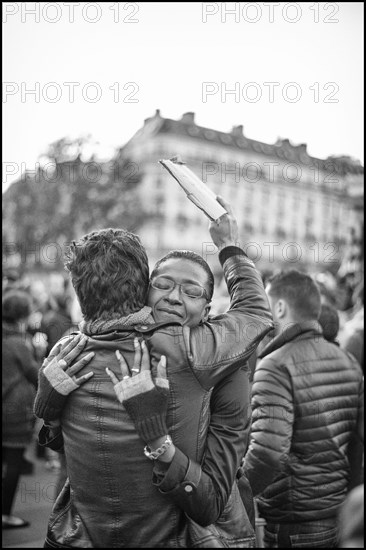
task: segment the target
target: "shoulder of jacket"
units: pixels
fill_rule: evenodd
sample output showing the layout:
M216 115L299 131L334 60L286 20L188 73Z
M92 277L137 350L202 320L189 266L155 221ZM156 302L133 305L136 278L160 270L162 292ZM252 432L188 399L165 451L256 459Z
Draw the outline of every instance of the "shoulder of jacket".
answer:
M362 377L363 377L362 368L355 356L349 351L343 348L339 348L340 350L348 361L349 365L356 373Z
M283 376L290 377L291 375L289 368L293 363L292 359L289 357L276 356L275 352L272 353L260 360L255 369L255 373L259 373L263 372L264 376L263 380L265 380L266 373L276 375L280 374Z
M297 345L297 342L293 341L285 343L280 347L272 351L260 359L260 363L264 362L273 363L274 366L284 365L287 363L293 363L293 357L294 357Z

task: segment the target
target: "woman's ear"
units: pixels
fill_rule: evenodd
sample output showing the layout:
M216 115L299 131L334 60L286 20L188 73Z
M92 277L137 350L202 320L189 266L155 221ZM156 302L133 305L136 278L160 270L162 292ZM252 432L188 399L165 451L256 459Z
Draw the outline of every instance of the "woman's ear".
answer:
M211 305L207 303L202 313L201 319L201 323L206 322L208 319L211 308Z

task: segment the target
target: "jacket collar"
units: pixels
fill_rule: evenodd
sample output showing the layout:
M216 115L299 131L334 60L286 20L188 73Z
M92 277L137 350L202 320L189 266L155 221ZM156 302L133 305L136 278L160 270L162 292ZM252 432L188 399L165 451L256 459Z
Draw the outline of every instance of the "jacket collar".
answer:
M128 325L117 328L113 328L108 329L104 332L99 332L95 334L87 334L94 342L101 342L101 346L106 345L106 342L110 342L114 345L119 339L125 339L127 334L129 337L131 332L135 332L145 334L167 327L182 327L182 324L178 321L164 321L159 323L155 323L151 315L144 324ZM68 335L73 336L80 334L77 329ZM79 331L83 333L83 330Z
M301 322L292 324L275 337L267 344L258 357L262 358L266 356L290 341L301 335L305 334L322 335L322 329L318 321L305 321Z
M80 331L91 336L99 334L102 334L113 331L123 330L127 327L132 327L135 325L149 322L153 322L151 315L151 308L145 305L143 308L126 316L113 319L97 319L93 321L87 321L83 320L79 325Z

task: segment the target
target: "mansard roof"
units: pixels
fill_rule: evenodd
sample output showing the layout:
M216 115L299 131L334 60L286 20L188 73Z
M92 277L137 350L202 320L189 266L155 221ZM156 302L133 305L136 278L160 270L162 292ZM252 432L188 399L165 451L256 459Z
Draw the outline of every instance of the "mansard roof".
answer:
M196 125L193 112L184 113L180 120L176 120L162 117L157 109L155 115L145 120L145 125L141 130L149 133L150 129L152 134L169 134L179 136L185 136L195 140L204 141L208 143L214 143L231 148L251 151L268 156L274 156L286 162L298 162L302 164L314 165L315 164L321 169L345 175L350 173L355 174L363 174L364 170L361 164L349 157L345 156L331 156L325 159L321 159L310 156L307 152L307 144L304 143L297 145L292 144L289 139L283 139L279 138L274 144L269 144L246 137L243 132L243 126L234 126L230 132L224 132ZM135 136L140 135L140 130Z

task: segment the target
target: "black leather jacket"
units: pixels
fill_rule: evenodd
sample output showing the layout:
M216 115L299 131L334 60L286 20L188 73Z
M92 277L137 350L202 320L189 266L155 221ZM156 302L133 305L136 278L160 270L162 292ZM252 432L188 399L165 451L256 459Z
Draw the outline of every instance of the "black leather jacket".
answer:
M248 358L264 335L272 328L272 321L261 279L252 262L239 249L225 250L221 257L231 298L231 306L228 312L192 329L180 326L154 325L137 326L132 330L102 334L90 339L83 353L95 351L96 355L86 369L95 371L93 378L69 396L62 418L62 427L70 484L68 500L63 494L57 502L49 526L50 540L62 514L73 512L74 532L86 531L94 547L187 547L187 523L184 510L203 526L215 521L224 509L230 496L236 472L226 472L225 455L217 469L230 479L223 489L218 487L201 468L210 417L210 400L213 386L239 369ZM105 366L118 369L114 351L118 348L130 364L134 353L133 342L136 332L143 334L150 348L154 364L163 352L167 357L170 398L168 421L169 432L179 450L189 457L188 467L184 474L186 478L169 493L169 486L160 485L161 492L152 483L153 465L143 454L143 443L139 438L127 413L115 398L113 387L105 371ZM69 539L64 538L65 545L78 546L71 533ZM191 484L190 499L186 490L187 481ZM171 466L173 469L179 459L179 451ZM207 491L210 482L213 492Z

